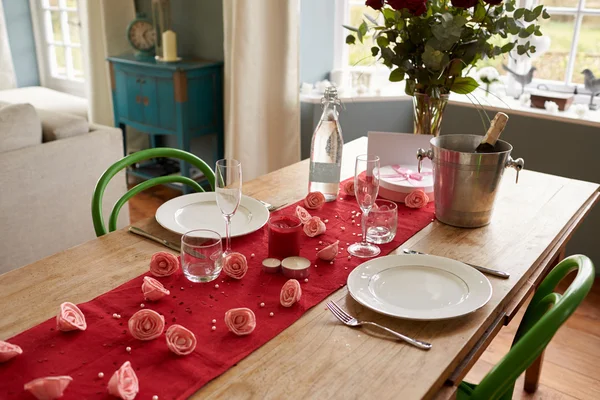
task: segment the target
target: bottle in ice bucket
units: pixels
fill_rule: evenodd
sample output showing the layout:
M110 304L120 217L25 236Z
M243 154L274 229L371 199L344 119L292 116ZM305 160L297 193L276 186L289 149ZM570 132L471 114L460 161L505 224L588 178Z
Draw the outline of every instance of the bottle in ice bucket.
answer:
M341 103L337 96L337 89L332 86L326 88L324 95L321 101L323 110L321 118L313 134L311 148L309 180L309 192L320 191L325 197L327 202L335 200L338 194L340 179L340 175L343 144L342 130L338 118L338 108Z

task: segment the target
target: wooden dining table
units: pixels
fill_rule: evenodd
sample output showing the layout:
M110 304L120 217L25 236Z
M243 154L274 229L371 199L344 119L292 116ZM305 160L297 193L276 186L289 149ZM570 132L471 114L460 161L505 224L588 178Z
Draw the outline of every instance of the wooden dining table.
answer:
M397 319L375 313L354 301L344 286L317 306L309 310L295 323L223 374L202 387L192 398L294 399L359 398L396 399L451 398L460 382L503 325L508 324L549 269L563 256L566 243L600 197L598 184L524 170L515 184L515 170L506 170L499 192L491 225L476 229L461 229L434 221L403 244L393 254L407 248L509 272L509 280L488 276L493 288L493 295L484 307L467 316L439 321L416 321ZM66 300L78 303L88 301L147 271L149 258L154 252L166 250L161 245L121 229L0 276L0 339L6 339L54 316L59 305ZM277 205L288 204L305 197L308 178L308 159L244 183L243 194ZM370 329L355 329L342 325L323 305L330 300L336 301L352 314L363 320L375 321L410 336L433 343L431 351L423 351ZM341 174L343 179L353 176L355 156L367 152L367 137L345 144ZM135 225L176 243L180 237L161 228L152 217Z

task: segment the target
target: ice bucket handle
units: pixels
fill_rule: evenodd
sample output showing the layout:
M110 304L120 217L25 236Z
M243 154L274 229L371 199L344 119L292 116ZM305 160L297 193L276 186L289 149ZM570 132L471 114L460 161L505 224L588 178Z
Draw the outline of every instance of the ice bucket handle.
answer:
M423 158L428 158L432 160L433 160L433 152L431 149L427 150L425 150L421 148L420 147L417 151L418 167L418 172L421 173L421 170Z
M516 160L509 156L508 160L505 166L506 168L510 167L515 169L517 173L516 176L516 183L518 183L519 176L519 172L524 168L524 162L523 158L517 158Z

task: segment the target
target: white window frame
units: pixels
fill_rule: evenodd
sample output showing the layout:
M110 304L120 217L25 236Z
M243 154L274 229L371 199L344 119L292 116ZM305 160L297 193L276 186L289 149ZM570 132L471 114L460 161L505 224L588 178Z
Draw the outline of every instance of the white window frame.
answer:
M66 7L66 0L59 0L59 7L44 7L41 3L45 0L29 0L33 25L33 28L40 81L41 85L55 90L72 94L81 97L85 97L84 79L56 77L52 75L51 59L49 54L51 45L66 47L78 48L82 49L82 44L74 44L70 43L70 37L64 28L66 21L61 21L63 42L54 42L48 35L52 32L45 32L52 27L48 25L49 21L45 21L48 17L47 10L57 11L61 11L61 18L66 18L66 11L80 13L79 0L77 9L70 8ZM70 59L70 52L65 51L67 72L67 76L71 75L72 62ZM83 42L83 32L80 32L81 39Z

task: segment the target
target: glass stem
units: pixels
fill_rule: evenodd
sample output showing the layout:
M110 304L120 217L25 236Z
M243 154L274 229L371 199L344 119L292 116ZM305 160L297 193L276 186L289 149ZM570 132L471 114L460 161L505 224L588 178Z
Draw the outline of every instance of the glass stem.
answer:
M225 252L227 252L227 253L231 251L231 240L230 235L231 235L230 231L231 219L231 215L225 215L226 223L226 248Z
M370 210L367 210L362 212L361 218L362 238L362 242L363 244L367 244L367 220L368 214Z

